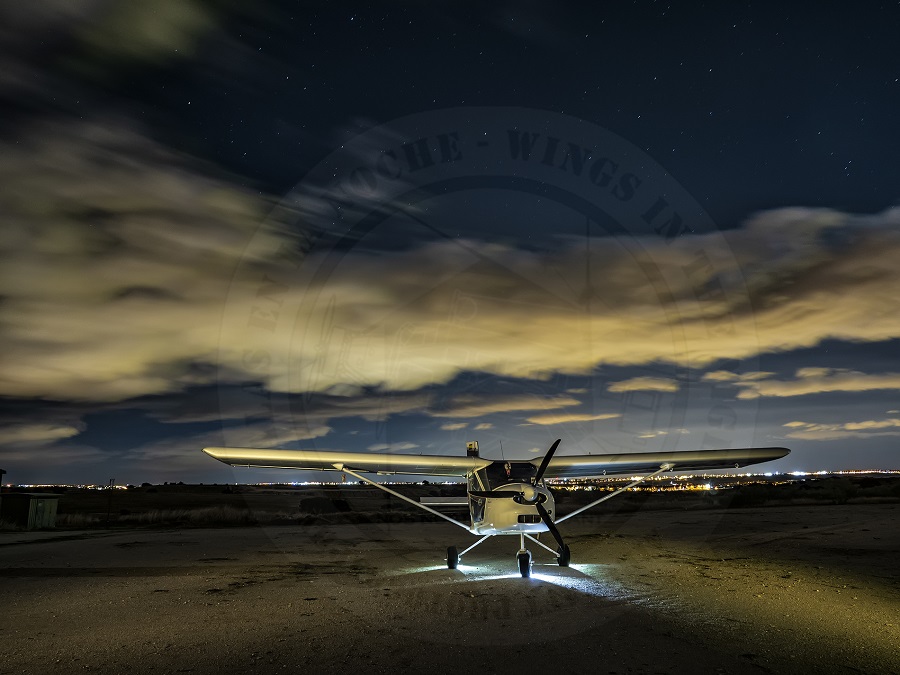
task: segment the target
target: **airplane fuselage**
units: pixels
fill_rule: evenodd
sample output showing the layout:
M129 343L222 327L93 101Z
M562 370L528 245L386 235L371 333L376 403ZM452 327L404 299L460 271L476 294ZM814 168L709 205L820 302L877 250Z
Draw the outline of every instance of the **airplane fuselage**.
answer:
M529 483L511 482L497 486L494 490L498 492L511 492L517 495L512 498L492 498L470 497L471 533L481 535L515 534L547 532L548 528L542 520L535 504L539 501L551 517L555 517L555 501L549 490L542 485L534 486Z

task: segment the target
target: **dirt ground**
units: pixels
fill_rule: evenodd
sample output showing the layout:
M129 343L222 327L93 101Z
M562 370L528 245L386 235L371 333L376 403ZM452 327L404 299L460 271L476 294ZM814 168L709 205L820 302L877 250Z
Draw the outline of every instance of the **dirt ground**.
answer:
M0 532L0 673L177 673L392 672L399 669L443 673L500 673L544 670L607 673L900 673L900 504L623 513L573 519L559 526L573 553L573 566L563 569L535 546L534 577L523 580L515 569L516 538L495 537L465 556L459 570L446 570L444 559L447 545L468 546L475 538L447 523L32 533Z

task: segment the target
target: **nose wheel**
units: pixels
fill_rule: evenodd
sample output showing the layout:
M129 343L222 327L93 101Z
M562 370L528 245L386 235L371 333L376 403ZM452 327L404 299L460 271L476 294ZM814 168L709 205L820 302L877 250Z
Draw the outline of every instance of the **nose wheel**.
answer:
M517 555L517 562L520 573L523 578L527 578L531 576L532 558L531 552L527 550L522 550Z

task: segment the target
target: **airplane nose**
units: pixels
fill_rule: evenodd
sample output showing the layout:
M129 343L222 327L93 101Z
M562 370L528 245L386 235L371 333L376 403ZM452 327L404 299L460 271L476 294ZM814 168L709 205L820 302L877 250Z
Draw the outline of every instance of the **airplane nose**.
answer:
M535 504L541 501L545 501L546 497L541 490L533 486L527 485L523 485L521 490L516 499L517 502L521 504Z

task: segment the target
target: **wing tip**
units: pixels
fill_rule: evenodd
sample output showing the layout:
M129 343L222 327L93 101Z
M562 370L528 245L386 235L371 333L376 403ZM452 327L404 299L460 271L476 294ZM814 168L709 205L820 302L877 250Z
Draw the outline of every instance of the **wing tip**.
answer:
M207 448L202 448L202 452L213 458L223 463L230 464L230 463L222 451L227 449L218 447L205 447Z

